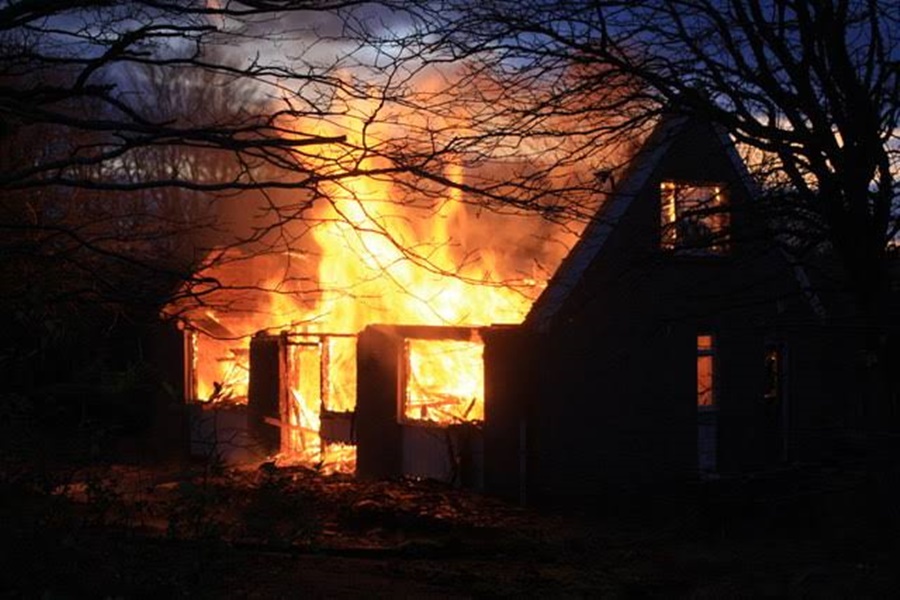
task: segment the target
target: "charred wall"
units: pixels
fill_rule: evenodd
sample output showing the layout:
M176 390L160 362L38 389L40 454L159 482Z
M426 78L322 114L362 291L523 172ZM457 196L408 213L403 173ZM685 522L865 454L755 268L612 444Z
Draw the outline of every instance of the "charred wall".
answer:
M272 424L281 421L282 407L287 392L285 354L284 348L286 341L284 336L275 336L264 334L257 334L250 341L250 373L247 411L249 432L262 451L269 455L280 451L281 439L281 430Z
M485 344L484 359L485 363L484 488L486 493L523 504L529 502L534 491L529 489L536 482L539 465L539 439L536 419L537 393L542 387L542 371L536 357L535 349L540 345L540 337L520 327L490 327L481 331Z
M357 396L356 417L357 477L364 480L380 479L398 476L401 471L402 450L400 425L397 416L397 405L400 386L400 362L402 355L402 338L390 328L370 326L363 330L358 337L357 362Z

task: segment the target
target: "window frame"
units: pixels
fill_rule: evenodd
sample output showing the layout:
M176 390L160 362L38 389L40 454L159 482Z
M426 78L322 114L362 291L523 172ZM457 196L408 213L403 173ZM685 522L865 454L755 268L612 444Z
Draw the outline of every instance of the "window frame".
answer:
M663 251L679 256L722 257L730 255L732 251L730 230L731 224L731 201L726 183L721 181L677 179L661 179L659 186L659 246ZM710 198L715 198L709 206L701 206L709 200L679 198L680 195L687 195L696 190L711 190ZM684 227L690 224L705 227L709 232L688 234L681 233ZM683 208L685 204L692 204L696 207Z
M410 336L403 339L399 368L400 368L399 387L397 395L397 422L401 425L412 425L445 429L451 426L468 423L478 426L484 421L485 390L484 373L484 342L477 334L473 339L435 338ZM478 407L477 413L482 415L480 419L467 419L454 416L447 420L436 420L425 417L417 418L407 414L412 373L413 369L411 362L412 350L411 346L419 342L429 343L442 342L458 343L461 349L470 344L472 349L478 349L482 354L480 365L481 370L480 377L481 382L480 397L472 400L474 406Z
M696 375L697 379L696 384L696 405L698 410L703 411L710 411L718 409L719 403L717 385L718 358L717 355L717 342L715 334L710 332L698 332L696 339ZM700 358L709 358L710 364L709 369L711 382L708 391L711 400L709 404L700 404L700 394L701 394L699 377L700 371ZM709 346L701 347L700 338L709 338Z
M715 333L707 330L699 330L695 338L695 400L697 424L696 440L697 446L697 465L700 476L704 478L715 477L718 470L718 419L719 411L718 376L718 341ZM709 358L710 362L709 368L710 378L709 392L711 399L711 403L707 405L700 404L700 362L701 358ZM701 344L702 338L708 338L708 344Z

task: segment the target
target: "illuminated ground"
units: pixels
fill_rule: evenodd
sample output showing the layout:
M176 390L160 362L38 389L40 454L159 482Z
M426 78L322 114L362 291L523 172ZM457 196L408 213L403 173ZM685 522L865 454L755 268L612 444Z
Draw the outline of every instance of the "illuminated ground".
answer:
M200 465L159 468L129 466L35 469L35 465L4 463L2 513L5 553L0 586L8 597L74 598L189 597L253 598L462 597L767 598L896 598L898 512L862 495L868 479L855 473L817 472L802 487L739 482L725 486L713 498L693 490L636 505L539 514L435 483L406 481L359 483L346 476L324 476L301 468L211 471Z

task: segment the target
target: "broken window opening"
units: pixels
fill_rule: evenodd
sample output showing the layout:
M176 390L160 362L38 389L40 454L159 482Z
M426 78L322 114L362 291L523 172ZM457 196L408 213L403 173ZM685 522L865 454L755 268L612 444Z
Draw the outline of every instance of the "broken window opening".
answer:
M401 421L425 422L440 425L483 422L484 416L484 380L483 345L482 341L417 339L406 339L404 346L404 392L401 399L400 415Z
M663 249L681 254L700 255L722 255L729 253L729 214L727 210L727 199L722 184L699 184L671 181L663 181L660 185L661 245Z
M227 337L214 335L199 327L189 326L186 330L185 362L186 378L186 397L189 402L235 404L246 404L248 397L249 373L249 344L250 336L238 337Z
M356 336L327 336L322 339L322 412L349 413L355 410L356 402L357 373L356 364Z
M351 335L329 334L289 334L287 365L288 371L288 401L285 410L285 423L282 427L282 452L287 456L304 463L316 465L325 472L355 472L356 447L351 442L350 417L356 406L356 337Z
M697 406L701 409L712 409L717 407L715 389L715 353L714 336L707 334L697 336Z
M716 343L715 336L711 334L701 334L697 336L696 353L696 395L697 417L697 458L699 473L704 477L714 476L717 470L718 438L717 422L718 418L718 401L716 393Z

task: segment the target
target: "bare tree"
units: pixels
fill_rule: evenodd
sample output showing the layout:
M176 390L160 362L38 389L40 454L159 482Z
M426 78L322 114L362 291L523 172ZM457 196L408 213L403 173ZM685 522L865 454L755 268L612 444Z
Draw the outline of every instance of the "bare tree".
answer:
M900 163L900 9L895 2L849 0L818 2L719 0L468 2L420 3L410 11L414 34L380 41L408 57L409 65L455 65L465 81L455 80L444 91L464 103L473 118L468 134L447 136L441 150L462 160L488 160L513 149L534 148L557 153L553 166L542 167L540 179L535 173L517 173L516 185L491 183L479 190L500 200L525 205L563 191L568 210L582 201L576 190L596 194L601 186L583 179L580 185L546 176L572 163L588 163L603 180L628 153L608 154L626 136L638 135L663 111L698 113L723 126L742 147L751 151L754 171L763 187L792 208L792 235L801 253L824 248L838 258L861 314L884 319L887 257L900 227L897 176ZM435 104L420 103L423 112L446 112L451 101ZM440 139L432 130L428 139Z
M407 194L392 201L439 206L447 188L458 189L464 202L494 210L537 210L557 221L587 219L610 178L662 110L699 112L725 127L740 144L757 151L756 173L802 209L804 249L827 245L841 260L863 312L881 315L887 251L897 234L898 8L889 2L825 2L812 6L779 0L763 3L720 0L629 2L403 2L404 12L389 14L389 2L378 3L380 11L353 0L197 3L138 2L8 3L0 11L0 48L4 57L0 83L0 144L5 154L0 184L7 198L38 197L50 188L116 191L179 189L205 193L266 191L262 201L275 217L248 235L253 239L308 216L312 200L328 195L323 185L358 176L389 177ZM250 81L254 89L223 111L209 111L196 88L233 89ZM362 123L361 139L350 140L337 129L312 125L352 113L353 100L371 102L371 108L352 116ZM395 34L378 17L399 14L403 25ZM403 125L404 136L375 134L379 126ZM306 190L301 199L276 200L278 190ZM133 74L137 65L153 65L152 74L139 81ZM168 208L192 206L178 198ZM334 49L349 35L356 43ZM428 261L406 247L413 260Z
M318 149L346 142L342 133L322 134L304 127L309 117L322 118L341 110L331 100L337 92L351 97L360 91L340 70L343 51L327 56L318 50L320 27L339 25L342 11L360 3L352 1L218 2L164 2L141 0L117 3L87 1L66 3L11 2L0 5L0 189L4 199L0 228L4 231L3 264L6 296L33 297L35 277L43 277L59 299L163 302L160 289L145 297L110 275L109 269L131 272L142 283L152 274L171 290L179 279L190 278L198 259L184 242L222 216L214 202L243 193L247 202L266 203L275 189L316 191L321 182L343 175ZM292 56L274 53L273 46L290 45ZM64 267L54 286L55 274L52 265ZM272 220L295 218L296 213L273 216ZM53 295L40 297L39 303L52 304ZM204 246L213 243L207 230Z
M329 47L329 32L339 31L344 11L354 9L358 1L176 2L141 0L114 3L90 1L64 2L0 2L0 310L5 334L0 349L0 366L12 389L29 391L69 377L98 358L107 333L128 319L157 319L160 307L180 295L201 295L222 283L197 274L199 268L229 253L209 254L209 247L257 243L249 251L263 253L284 224L303 219L312 199L323 195L322 186L347 175L337 158L352 151L342 131L316 129L315 123L347 111L333 98L377 94L377 82L353 79L348 47ZM229 210L242 204L246 213L267 213L261 224L230 232L226 220ZM134 331L125 326L120 334L131 338Z
M291 67L266 62L258 56L242 57L240 43L262 35L256 32L282 12L334 11L353 2L176 3L135 1L111 5L105 2L49 3L16 2L6 5L0 14L3 63L2 112L4 137L27 138L33 127L52 127L59 137L73 140L69 148L45 148L47 155L38 161L6 165L0 184L5 189L28 189L49 184L92 188L126 190L141 187L176 186L211 191L259 186L247 169L232 172L226 177L207 177L175 170L164 176L126 177L122 170L140 153L189 146L195 153L227 151L246 162L263 161L292 169L297 178L277 185L304 185L312 174L301 169L292 153L301 148L339 142L341 138L300 131L288 126L297 117L329 109L318 105L324 89L343 85L331 72L335 65L314 64L299 57ZM228 82L252 80L258 87L255 102L234 106L227 115L215 114L201 106L179 106L192 112L175 114L160 108L174 103L172 97L156 97L151 103L143 96L154 91L134 82L131 73L139 66L154 66L157 76L183 85L186 93L213 73L219 79L213 85L226 86ZM272 101L289 94L306 103L277 104ZM228 49L236 53L239 59L226 59ZM259 52L258 46L242 52Z
M346 35L361 23L384 30L395 15L386 1L372 5L354 0L185 2L136 0L128 2L0 3L0 193L4 194L0 214L0 308L26 338L64 318L93 332L101 329L85 317L103 310L103 326L131 312L156 319L160 306L201 314L220 301L236 312L269 311L273 294L305 308L325 296L372 303L382 297L358 282L335 279L324 284L316 269L329 242L333 254L359 252L374 265L362 279L374 280L408 261L434 275L525 290L530 294L547 271L514 243L505 243L507 255L524 266L512 277L497 275L498 268L467 268L477 261L470 245L430 232L428 222L475 219L485 226L466 232L473 244L491 235L495 243L515 239L481 210L538 207L554 216L560 213L555 197L515 204L503 190L475 184L502 171L511 182L528 172L535 189L549 189L547 175L521 159L465 164L439 147L449 139L441 132L433 145L419 136L438 122L416 112L409 99L428 92L401 52ZM437 292L419 293L405 277L395 277L392 283L432 311ZM446 136L453 136L475 114L443 119ZM20 354L14 340L0 350L0 362L9 367L7 350ZM291 315L258 327L286 327L298 321ZM325 242L315 234L336 225L347 225ZM471 215L444 209L460 203L470 204ZM448 184L470 190L448 198ZM549 240L532 236L529 248L539 248ZM467 316L433 314L455 322Z

